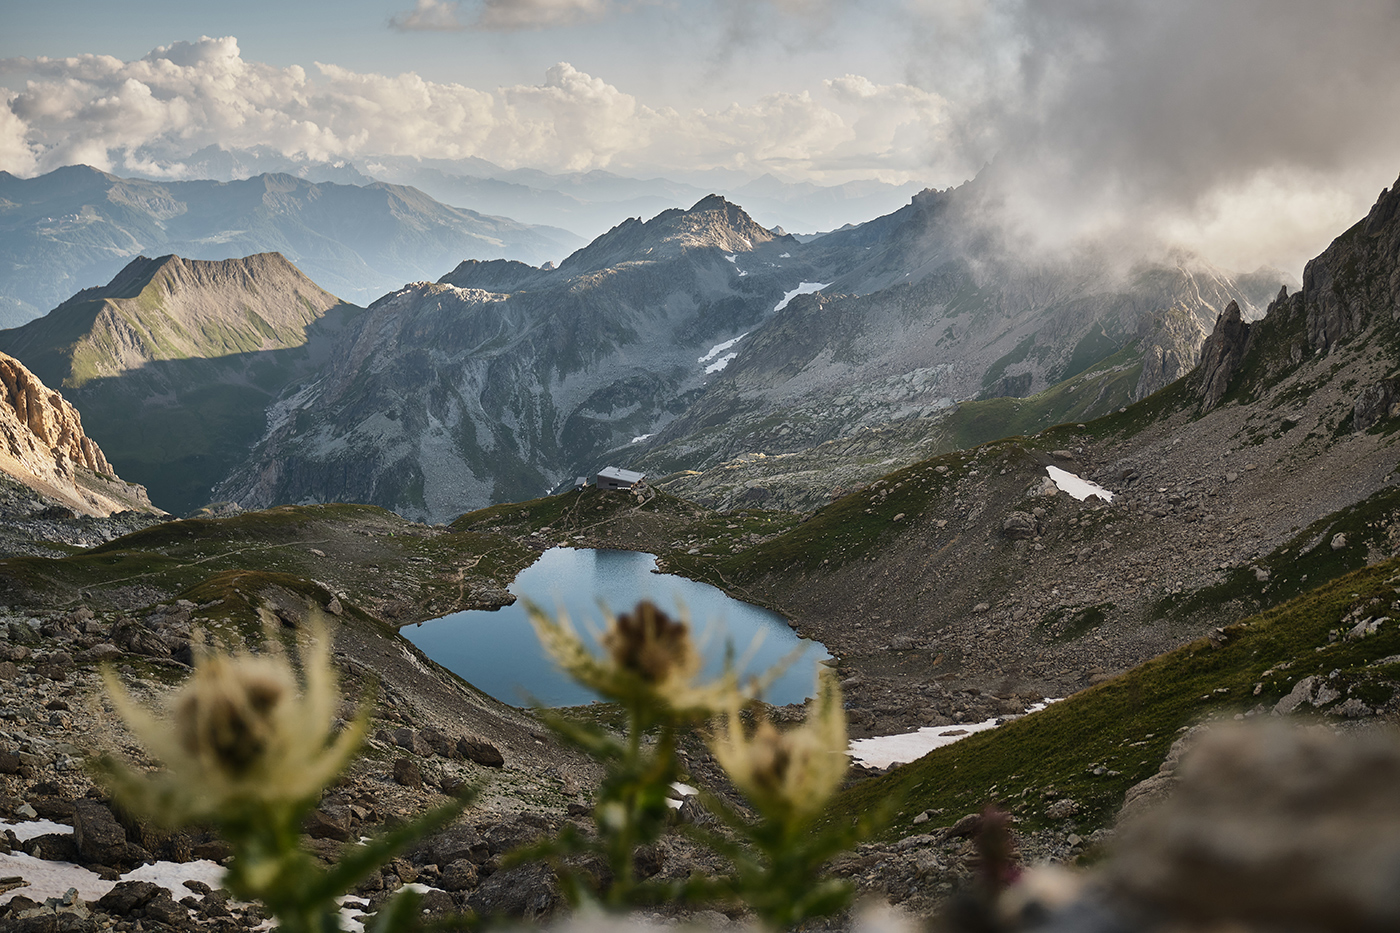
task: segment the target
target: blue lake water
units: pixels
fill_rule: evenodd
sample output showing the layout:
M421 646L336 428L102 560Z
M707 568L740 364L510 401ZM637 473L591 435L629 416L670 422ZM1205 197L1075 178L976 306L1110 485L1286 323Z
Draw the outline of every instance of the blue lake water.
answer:
M594 635L605 624L600 603L616 614L628 611L640 600L650 600L669 613L690 616L692 633L707 661L702 678L719 674L729 647L745 673L759 674L795 652L801 653L767 691L763 699L776 704L799 702L814 693L817 662L830 656L821 644L797 637L779 614L733 599L716 588L670 574L657 574L655 555L630 551L552 548L517 576L509 588L521 601L498 610L461 612L401 629L401 633L433 659L495 698L514 705L538 703L548 706L581 705L597 699L597 695L575 683L555 667L540 646L522 604L526 599L551 612L562 608L587 642L600 653Z

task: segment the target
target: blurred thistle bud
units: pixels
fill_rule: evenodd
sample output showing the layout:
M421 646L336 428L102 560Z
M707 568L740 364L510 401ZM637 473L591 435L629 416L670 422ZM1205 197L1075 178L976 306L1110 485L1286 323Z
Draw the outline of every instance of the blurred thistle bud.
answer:
M699 668L699 657L694 648L687 624L669 617L650 601L639 602L632 613L618 615L601 638L602 645L607 649L616 667L633 673L649 684L662 684L674 678L691 679Z
M322 620L314 619L311 634L301 645L303 689L299 692L293 664L270 635L265 654L212 652L200 644L193 675L162 704L164 716L157 716L134 701L109 668L102 675L115 708L148 751L166 765L166 771L147 776L114 761L105 765L115 793L126 803L170 823L225 816L258 807L293 807L316 796L336 777L359 746L368 722L364 714L337 735L332 725L341 699L329 657L329 640Z
M737 703L727 711L724 722L709 742L712 753L734 783L764 817L786 821L807 819L819 811L838 788L847 768L847 734L839 687L833 673L825 670L819 674L817 697L802 726L782 732L765 719L760 722L750 735L746 735Z
M526 607L542 645L560 666L583 685L611 700L684 718L708 716L731 705L739 694L736 674L728 669L715 681L701 685L694 682L702 663L685 620L674 620L650 602L640 602L631 613L608 618L607 627L598 639L608 655L599 657L586 646L562 611L554 620L533 604Z

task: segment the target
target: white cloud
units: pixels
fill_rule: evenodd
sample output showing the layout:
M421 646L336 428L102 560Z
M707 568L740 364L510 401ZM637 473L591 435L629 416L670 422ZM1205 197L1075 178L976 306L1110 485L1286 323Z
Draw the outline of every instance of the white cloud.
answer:
M480 0L480 11L474 23L478 28L500 30L538 29L569 25L601 19L613 10L614 5L608 0Z
M465 28L457 16L459 3L452 0L418 0L413 10L394 15L390 20L390 27L404 31L456 31Z
M1014 219L1030 238L1060 247L1077 236L1127 237L1137 244L1154 237L1166 238L1248 267L1264 261L1293 263L1322 249L1332 234L1371 205L1380 187L1395 180L1400 140L1400 5L1393 0L1352 0L1342 5L1293 0L1114 0L908 0L905 39L911 82L939 91L952 103L941 131L948 147L939 157L969 170L994 157Z
M35 171L38 163L26 137L27 126L10 108L13 95L5 91L3 104L0 108L0 169L6 170L18 175L28 175Z
M855 74L836 79L812 92L774 94L721 108L684 110L652 106L600 78L562 62L548 69L541 83L486 90L429 81L411 72L393 76L353 71L335 64L317 63L311 76L300 66L278 67L243 59L236 38L205 38L158 48L142 59L126 62L105 55L0 62L31 77L23 89L7 95L10 105L0 121L0 168L27 174L81 161L115 172L136 170L179 178L182 158L212 144L231 149L265 147L294 159L367 161L381 154L453 159L475 156L506 166L570 172L608 167L617 171L673 172L720 167L784 173L816 180L865 162L897 167L915 178L942 110L941 99L905 85L877 85Z

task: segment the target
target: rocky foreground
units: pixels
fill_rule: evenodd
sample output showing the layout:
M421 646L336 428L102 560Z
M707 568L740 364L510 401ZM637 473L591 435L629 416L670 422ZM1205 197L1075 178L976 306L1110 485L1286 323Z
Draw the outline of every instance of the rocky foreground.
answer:
M1238 733L1224 726L1198 727L1174 743L1158 773L1129 792L1121 827L1078 836L1074 799L1051 800L1056 827L1004 836L995 816L924 811L883 841L866 844L832 862L833 873L853 881L865 897L895 905L904 917L939 917L953 929L1035 929L1046 916L1059 917L1064 929L1159 929L1161 919L1206 913L1260 921L1309 918L1299 929L1371 929L1400 918L1393 892L1369 866L1387 864L1400 819L1391 788L1400 777L1400 740L1392 733L1351 725ZM242 931L267 920L259 905L233 902L218 882L228 846L207 831L165 829L125 813L91 780L85 764L98 751L145 760L105 699L96 664L110 663L136 695L149 703L183 675L190 655L191 605L177 603L141 618L103 618L85 610L7 618L1 634L0 816L0 928L18 933L179 930ZM597 769L559 749L527 714L506 714L514 729L484 738L443 722L455 684L438 675L434 688L406 696L390 685L375 708L374 736L344 777L328 790L305 827L304 846L329 862L356 839L402 823L470 784L485 786L485 796L455 825L415 846L364 882L346 902L345 917L362 919L405 885L415 885L431 918L463 911L526 920L557 919L565 906L551 870L539 864L506 867L507 853L569 824L589 833ZM713 855L673 835L636 858L642 875L677 879L722 868ZM715 929L748 927L742 910L684 912L668 908L638 915L654 925L686 919ZM1025 880L994 900L981 891L992 853L1007 842L1008 869ZM702 745L692 739L683 752L692 782L725 789L725 781ZM1107 843L1116 856L1094 876L1055 875L1043 866L1070 863ZM337 656L343 666L367 646L344 624L338 630ZM1223 888L1208 883L1212 871L1238 873L1243 860L1247 883ZM1299 863L1312 866L1282 892L1277 880ZM678 810L677 821L709 819L689 801ZM854 920L847 917L814 928L846 929Z

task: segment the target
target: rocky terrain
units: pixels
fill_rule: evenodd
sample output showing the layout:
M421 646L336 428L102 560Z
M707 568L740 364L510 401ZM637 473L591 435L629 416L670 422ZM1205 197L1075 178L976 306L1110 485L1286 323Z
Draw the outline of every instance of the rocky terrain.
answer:
M1116 880L1129 901L1191 917L1259 918L1268 908L1246 897L1220 914L1170 893L1195 890L1192 851L1218 866L1241 864L1220 821L1258 799L1314 811L1334 786L1354 788L1360 819L1341 847L1306 848L1336 865L1368 861L1367 826L1391 826L1374 788L1345 773L1350 752L1321 751L1336 764L1303 799L1301 786L1213 798L1191 775L1231 766L1216 753L1177 771L1178 737L1202 720L1300 717L1346 733L1394 721L1400 708L1400 628L1394 623L1400 556L1400 495L1396 489L1400 322L1400 184L1395 185L1253 321L1238 300L1218 313L1197 369L1162 390L1107 414L922 458L853 488L831 489L829 466L812 483L830 502L814 512L767 511L758 495L719 512L645 485L627 494L587 489L470 512L449 526L421 525L369 505L297 506L162 524L68 557L0 560L6 675L14 710L0 754L6 816L70 818L75 831L8 839L9 847L72 857L111 877L149 855L220 856L214 839L161 837L123 821L75 765L101 750L131 750L97 694L93 664L107 658L142 697L160 693L185 672L196 626L230 639L254 639L259 606L295 631L313 610L331 616L348 700L377 681L374 740L345 783L328 790L306 844L327 855L362 828L393 822L464 780L494 774L486 799L455 828L390 866L360 892L368 904L410 879L430 883L430 911L470 908L538 918L559 903L545 869L502 867L505 849L575 818L586 828L593 766L554 743L529 714L489 700L418 655L392 628L467 606L495 606L510 598L503 585L538 552L554 544L639 548L658 553L664 566L780 611L835 654L853 736L1007 720L887 774L858 774L826 818L845 822L880 809L891 819L882 836L834 865L863 888L926 915L960 889L973 892L988 863L988 799L1012 815L1024 860L1098 858L1120 808L1163 795L1181 778L1187 812L1166 816L1197 842L1175 851L1149 828L1122 832L1119 844L1159 859ZM105 905L20 902L3 919L85 928L188 924L187 908L221 929L259 920L256 909L226 918L217 892L194 891L179 909L156 891L125 886ZM706 856L678 841L644 854L645 870L673 877L707 865ZM1275 752L1234 739L1250 775L1274 762L1316 759L1323 743ZM732 229L730 205L709 204L704 218L678 212L678 240ZM1385 929L1386 894L1353 886L1331 898ZM580 275L619 276L616 256L645 243L630 227ZM1230 891L1264 890L1298 852L1279 831L1269 852L1294 852ZM917 427L948 431L948 421L929 419L888 434L904 457L918 457ZM505 281L537 273L495 264L458 270L464 281ZM689 776L724 789L713 764L695 743L686 747ZM458 285L439 285L436 300L508 304ZM366 312L376 334L396 334L391 302ZM873 470L881 435L869 430L856 454ZM1105 496L1076 497L1068 473L1098 483ZM1069 695L1040 713L1019 715L1032 699ZM705 269L740 265L718 247ZM357 365L374 372L366 328ZM1092 377L1100 393L1114 376L1116 362ZM1373 764L1394 756L1382 749L1360 755ZM784 707L772 715L789 722L803 711ZM802 470L786 472L796 497Z
M30 496L43 501L40 510L55 509L60 514L106 517L116 512L133 511L160 514L150 503L143 488L117 478L99 445L84 433L81 417L75 407L58 392L49 388L15 358L0 353L0 474L28 488ZM14 498L16 492L9 492L6 498Z
M1232 313L1222 314L1205 366L1161 393L1098 421L1064 426L918 462L844 495L790 532L739 551L667 555L668 569L714 582L751 601L777 608L842 659L853 725L878 731L951 721L965 711L950 687L986 696L975 707L1012 710L1028 697L1057 696L1094 684L1254 610L1267 607L1331 576L1395 554L1400 544L1400 515L1392 491L1397 460L1387 390L1396 368L1395 309L1400 306L1400 231L1392 188L1363 220L1308 266L1302 291L1280 295L1261 321L1246 326ZM1049 465L1092 479L1113 492L1113 501L1072 499L1050 480Z

